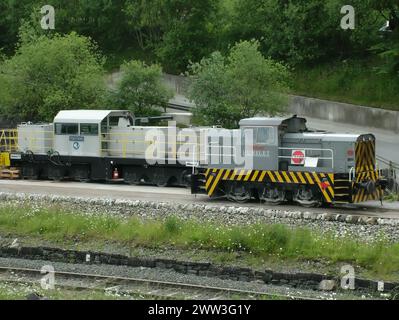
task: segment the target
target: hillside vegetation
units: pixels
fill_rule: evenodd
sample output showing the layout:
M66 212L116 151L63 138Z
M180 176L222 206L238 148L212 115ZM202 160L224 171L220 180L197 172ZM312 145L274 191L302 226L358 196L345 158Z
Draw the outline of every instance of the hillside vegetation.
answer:
M355 15L355 28L347 30L341 29L341 21L347 13L340 10L348 3L342 0L180 0L96 0L74 1L52 0L51 4L56 10L56 30L41 30L40 25L40 9L43 4L42 0L10 1L0 2L0 60L18 53L22 26L35 36L45 35L51 37L55 33L67 35L74 31L79 35L89 37L98 45L101 54L106 57L105 67L108 71L116 69L125 61L140 60L161 66L164 72L179 74L186 72L190 64L199 62L204 58L209 58L213 52L220 52L225 56L237 42L256 40L264 57L286 65L293 73L291 88L293 93L392 109L399 109L398 97L399 75L399 7L397 0L351 0ZM389 19L389 27L383 27Z

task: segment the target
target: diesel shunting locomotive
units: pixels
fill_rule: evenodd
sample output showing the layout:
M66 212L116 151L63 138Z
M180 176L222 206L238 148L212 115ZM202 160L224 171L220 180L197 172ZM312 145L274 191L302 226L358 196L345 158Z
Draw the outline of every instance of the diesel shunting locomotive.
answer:
M230 130L214 127L196 127L171 130L170 126L137 126L133 115L129 111L107 110L67 110L59 112L51 124L24 123L18 126L14 133L7 135L12 148L1 151L8 154L10 165L20 169L22 179L46 179L61 180L66 178L81 181L101 180L108 181L123 181L130 184L151 184L161 186L190 186L193 194L203 193L213 197L226 197L231 200L241 202L257 199L270 204L278 204L285 201L294 201L304 206L316 206L321 204L354 203L382 199L385 181L379 174L376 162L376 138L371 134L334 133L307 129L306 118L294 116L289 118L269 117L260 117L240 120L239 129ZM237 155L244 160L241 164L236 161Z

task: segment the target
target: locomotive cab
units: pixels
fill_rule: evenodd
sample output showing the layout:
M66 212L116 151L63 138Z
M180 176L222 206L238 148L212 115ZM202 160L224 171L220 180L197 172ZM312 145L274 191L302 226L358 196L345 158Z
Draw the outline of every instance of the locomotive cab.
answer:
M244 132L249 129L253 137L252 143L253 159L253 168L259 170L280 170L287 171L292 163L292 158L298 157L298 162L304 162L310 159L306 159L303 153L303 159L301 159L301 154L295 155L295 150L290 150L283 145L285 135L291 133L300 133L307 132L306 119L295 116L288 118L267 118L263 117L257 118L243 119L240 123L240 129Z
M245 136L245 132L249 133L252 137L252 148L250 147L252 154L252 166L258 170L279 170L279 160L278 156L281 137L281 131L280 126L284 120L283 118L252 118L241 120L239 124L241 130Z
M54 146L56 146L56 151L62 156L74 156L97 157L101 157L104 149L107 149L103 142L107 143L104 138L112 126L127 125L132 121L129 121L130 113L126 111L88 110L68 110L64 111L60 111L54 119Z

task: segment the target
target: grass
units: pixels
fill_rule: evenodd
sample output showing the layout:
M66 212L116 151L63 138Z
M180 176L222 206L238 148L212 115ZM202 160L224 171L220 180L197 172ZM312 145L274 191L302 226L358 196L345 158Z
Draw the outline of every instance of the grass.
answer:
M136 218L120 218L105 216L92 216L81 214L75 214L56 208L41 208L37 209L6 206L0 209L0 232L15 235L37 237L41 239L59 242L74 241L86 242L91 241L111 241L134 247L162 248L171 247L179 249L205 249L221 253L221 260L228 259L228 253L237 252L244 252L259 260L270 258L282 260L316 260L325 259L331 262L343 262L354 263L374 273L381 274L390 274L399 270L399 244L391 244L381 240L371 244L348 238L336 238L332 235L315 233L305 228L291 229L283 225L276 225L259 224L244 226L229 226L206 223L191 220L183 221L173 217L169 218L165 221L150 220L142 221Z
M390 202L394 202L399 201L399 194L393 193L391 193L387 195L384 198L384 200Z
M135 299L133 300L144 299L139 295L126 295L98 290L77 290L60 288L52 290L45 290L34 284L21 282L19 283L15 283L0 282L0 300L27 300L28 295L35 293L42 297L45 297L50 300L122 300Z
M363 105L373 107L399 110L399 77L387 74L380 74L376 68L382 62L366 60L360 61L349 60L340 62L326 64L313 67L299 68L294 71L293 88L293 94L301 95L336 101Z

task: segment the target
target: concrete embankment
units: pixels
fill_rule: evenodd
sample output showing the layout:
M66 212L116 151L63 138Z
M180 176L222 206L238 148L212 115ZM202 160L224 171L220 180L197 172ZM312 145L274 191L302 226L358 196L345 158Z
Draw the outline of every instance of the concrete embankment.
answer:
M288 111L290 113L317 119L333 121L333 122L344 123L360 126L377 128L391 131L399 133L399 112L390 110L374 108L319 99L300 96L291 95ZM178 96L184 96L188 86L188 82L187 78L182 76L164 75L163 80L168 87L174 90Z
M299 96L290 96L291 99L289 109L290 112L298 115L303 116L336 122L352 124L357 126L372 127L397 132L399 133L399 112L388 110L355 105L325 100L318 99Z

